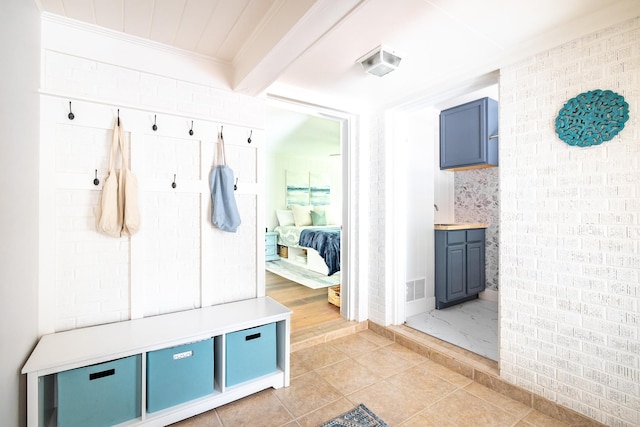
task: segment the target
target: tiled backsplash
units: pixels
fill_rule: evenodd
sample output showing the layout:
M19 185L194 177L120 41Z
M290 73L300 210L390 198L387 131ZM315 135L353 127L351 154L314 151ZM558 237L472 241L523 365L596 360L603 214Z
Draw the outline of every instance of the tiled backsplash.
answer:
M456 222L486 223L489 225L486 231L486 288L498 292L499 284L498 269L499 215L499 177L498 168L494 167L455 172L455 198L454 205Z

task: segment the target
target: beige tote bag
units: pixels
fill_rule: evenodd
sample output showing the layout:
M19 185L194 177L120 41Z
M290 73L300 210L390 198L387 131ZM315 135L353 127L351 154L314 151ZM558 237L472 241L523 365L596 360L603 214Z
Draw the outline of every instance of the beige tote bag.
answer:
M119 117L114 126L110 155L109 171L102 190L101 200L98 205L97 214L97 230L102 233L113 237L130 236L139 230L140 224L140 217L138 205L138 190L137 177L129 170L128 159L128 151ZM115 169L116 157L119 149L122 157L122 163L120 171Z

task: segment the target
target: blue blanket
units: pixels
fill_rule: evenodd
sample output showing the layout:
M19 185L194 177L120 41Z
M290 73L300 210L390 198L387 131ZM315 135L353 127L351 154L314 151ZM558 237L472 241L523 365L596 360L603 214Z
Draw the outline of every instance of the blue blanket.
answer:
M300 246L312 248L316 250L325 261L329 270L329 276L340 270L340 230L337 226L336 229L325 229L321 230L317 229L306 229L301 231L299 242Z

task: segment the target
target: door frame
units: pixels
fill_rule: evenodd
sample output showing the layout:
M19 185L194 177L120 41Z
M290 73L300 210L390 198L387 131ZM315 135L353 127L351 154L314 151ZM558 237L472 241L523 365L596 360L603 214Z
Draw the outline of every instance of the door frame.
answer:
M267 98L267 105L273 107L337 121L340 125L342 178L342 200L341 267L342 276L341 287L341 300L340 313L345 319L360 321L366 319L366 294L363 299L358 285L359 267L357 260L358 246L356 213L358 209L358 199L355 194L353 184L356 180L356 170L355 163L357 159L354 153L357 142L358 122L358 116L348 112L333 109L292 99L269 94ZM265 130L268 129L269 124L265 122ZM262 211L263 216L267 213ZM264 294L264 283L262 293Z

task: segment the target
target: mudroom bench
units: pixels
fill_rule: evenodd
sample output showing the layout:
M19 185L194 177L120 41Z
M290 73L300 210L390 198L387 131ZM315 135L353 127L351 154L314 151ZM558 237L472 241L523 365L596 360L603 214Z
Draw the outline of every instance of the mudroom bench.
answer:
M279 388L288 386L290 375L290 310L267 296L209 307L66 331L42 336L23 368L22 373L27 375L27 423L31 427L138 425L163 426L212 409L270 387Z

